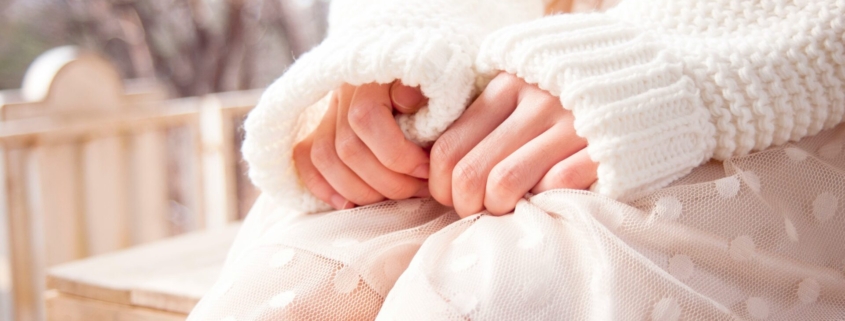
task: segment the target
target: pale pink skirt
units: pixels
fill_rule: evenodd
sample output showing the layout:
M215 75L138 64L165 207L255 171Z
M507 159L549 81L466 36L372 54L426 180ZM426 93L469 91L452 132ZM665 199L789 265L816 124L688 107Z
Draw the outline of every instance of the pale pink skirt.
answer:
M555 190L521 200L514 214L498 217L478 214L459 221L454 212L430 199L391 201L350 210L302 216L275 205L262 196L242 227L219 281L196 308L190 320L338 320L342 319L419 320L715 320L719 319L824 320L845 318L845 174L845 125L808 139L727 161L707 163L673 185L625 204L585 191Z

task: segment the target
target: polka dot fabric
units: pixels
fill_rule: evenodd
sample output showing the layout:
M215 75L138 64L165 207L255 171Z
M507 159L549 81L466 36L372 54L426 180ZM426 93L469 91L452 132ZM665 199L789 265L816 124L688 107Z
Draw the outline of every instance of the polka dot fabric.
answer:
M845 152L832 144L843 144L845 124L812 138L719 163L709 163L670 186L623 203L586 191L555 190L521 200L513 214L497 217L481 214L459 220L452 210L429 199L391 201L350 210L306 215L282 209L263 196L244 224L217 283L196 308L189 320L733 320L831 320L845 316Z
M343 211L307 215L280 211L269 197L261 196L245 222L227 260L219 280L196 307L190 316L191 320L363 320L375 318L386 295L426 238L456 220L444 207L429 199L420 199L386 202L373 206Z

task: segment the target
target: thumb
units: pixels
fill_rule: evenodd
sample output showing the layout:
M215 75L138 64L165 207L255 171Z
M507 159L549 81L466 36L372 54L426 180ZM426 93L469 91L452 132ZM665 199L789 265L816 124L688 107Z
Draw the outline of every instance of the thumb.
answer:
M390 96L392 105L398 112L406 114L411 114L416 112L427 103L427 98L422 93L419 87L410 87L403 84L399 81L395 81L391 86L390 91Z

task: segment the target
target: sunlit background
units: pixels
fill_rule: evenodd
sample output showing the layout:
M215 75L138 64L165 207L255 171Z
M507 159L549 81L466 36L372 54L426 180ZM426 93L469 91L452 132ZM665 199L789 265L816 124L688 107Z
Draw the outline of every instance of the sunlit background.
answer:
M247 214L258 194L246 176L247 168L239 153L244 117L255 104L263 88L282 74L295 58L319 43L326 31L327 0L0 0L0 321L120 319L161 320L188 313L192 305L180 305L166 300L159 306L137 306L121 301L122 295L100 295L112 291L111 284L120 284L126 292L136 286L117 279L126 278L144 284L152 281L130 272L183 266L187 275L205 275L190 269L218 269L229 244L203 241L190 251L168 244L175 237L191 232L205 233L210 241L232 237L238 222ZM183 258L189 262L156 262L133 254L76 274L56 273L54 269L68 266L102 254L123 253L157 241L163 242L161 256ZM162 282L177 292L213 281L214 273L206 279ZM155 295L186 296L163 290ZM163 272L147 276L167 278L171 276Z
M75 45L101 53L117 65L124 78L158 78L176 96L191 96L209 93L263 87L281 74L294 58L319 42L326 30L325 17L328 5L327 0L164 0L146 1L124 0L0 0L0 89L19 88L27 65L39 54L50 48L63 45Z

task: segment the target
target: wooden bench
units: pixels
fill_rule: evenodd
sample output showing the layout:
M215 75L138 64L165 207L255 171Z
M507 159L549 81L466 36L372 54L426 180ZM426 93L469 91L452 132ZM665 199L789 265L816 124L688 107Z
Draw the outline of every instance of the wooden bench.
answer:
M43 299L46 270L58 264L107 253L193 231L222 228L244 216L257 193L244 175L246 171L239 152L242 119L257 102L262 90L242 91L167 100L167 93L153 85L122 80L114 67L102 57L71 47L62 47L48 51L34 61L27 72L21 90L0 90L0 320L30 321L46 319Z
M119 251L59 265L48 270L46 301L47 320L54 321L135 320L140 321L167 321L184 320L189 312L217 278L228 250L240 224L235 224L219 230L196 232Z

